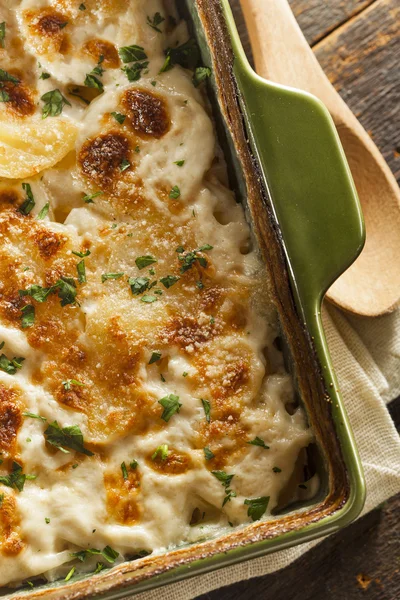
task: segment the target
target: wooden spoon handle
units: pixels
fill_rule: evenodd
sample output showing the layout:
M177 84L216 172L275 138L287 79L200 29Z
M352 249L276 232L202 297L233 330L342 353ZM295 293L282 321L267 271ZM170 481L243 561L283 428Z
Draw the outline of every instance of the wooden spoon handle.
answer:
M277 83L305 90L319 97L324 103L335 119L341 121L341 113L350 111L333 87L324 73L306 40L292 12L287 0L241 0L242 8L251 40L257 73L263 77Z

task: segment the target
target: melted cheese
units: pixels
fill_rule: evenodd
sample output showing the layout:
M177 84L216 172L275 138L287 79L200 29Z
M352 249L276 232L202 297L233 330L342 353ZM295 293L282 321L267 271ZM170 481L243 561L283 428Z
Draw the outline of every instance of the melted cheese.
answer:
M98 554L79 563L70 553L110 545L123 561L143 551L157 553L250 523L245 500L270 496L264 519L272 519L271 510L282 504L290 482L292 498L302 477L304 450L313 438L301 408L287 409L293 401L293 386L274 341L278 334L276 313L269 295L265 273L252 242L242 209L227 186L225 168L216 140L208 103L203 91L192 86L191 73L178 66L160 75L164 48L187 40L184 24L161 23L161 34L148 25L146 17L166 12L161 0L85 0L85 11L70 0L0 0L0 20L6 23L5 49L0 48L1 66L20 81L2 83L11 99L0 104L0 334L5 356L26 358L14 375L0 370L0 476L8 476L14 459L30 476L21 491L0 483L3 499L0 506L0 585L13 584L42 575L51 580L64 577L73 566L82 571L93 571ZM60 426L78 425L91 455L62 451L47 443L44 429L56 419ZM52 287L61 277L74 278L78 301L62 306L55 292L43 303L18 293L33 286ZM145 47L149 64L138 81L130 83L122 70L117 48L133 44ZM103 55L103 92L86 104L75 95L85 95L84 80ZM57 88L68 101L60 115L41 119L42 95ZM160 400L171 394L179 397L180 411L163 421ZM211 471L234 474L230 486L235 494L223 505L226 489ZM134 295L127 279L143 277L156 286ZM27 195L21 184L30 184L36 204L27 216L19 210ZM77 282L77 252L85 251L86 283ZM22 309L29 303L35 307L34 324L22 327ZM139 271L136 258L149 255L157 260L152 266ZM179 278L170 288L159 280L169 276ZM270 449L248 443L259 436ZM111 112L125 114L124 123L117 123ZM180 268L196 248L186 272ZM153 351L161 354L160 360L149 364ZM124 274L102 282L102 274ZM35 413L48 421L31 418L22 413ZM91 204L83 201L86 194L95 195ZM37 215L48 205L48 214L40 219ZM208 420L202 400L211 406ZM206 461L204 447L215 456ZM164 458L156 448L167 445ZM170 193L177 185L181 195ZM147 294L154 302L142 302Z

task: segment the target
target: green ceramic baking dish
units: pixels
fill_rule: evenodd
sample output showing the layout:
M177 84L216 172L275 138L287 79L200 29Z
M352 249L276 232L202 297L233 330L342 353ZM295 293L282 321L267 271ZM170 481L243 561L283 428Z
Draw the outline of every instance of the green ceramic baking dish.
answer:
M228 163L232 186L243 203L270 277L280 319L287 360L297 384L298 395L306 410L316 438L313 460L320 476L321 484L319 494L310 501L290 507L269 522L257 522L217 538L177 549L166 554L129 561L101 573L8 594L11 598L116 599L269 553L337 531L358 516L364 503L365 488L361 465L332 367L321 321L321 303L325 292L333 282L354 260L362 249L365 235L361 212L351 175L333 123L326 109L317 99L305 93L266 82L252 71L243 52L227 0L188 0L177 2L188 18L202 52L203 63L212 66L210 94L220 138Z

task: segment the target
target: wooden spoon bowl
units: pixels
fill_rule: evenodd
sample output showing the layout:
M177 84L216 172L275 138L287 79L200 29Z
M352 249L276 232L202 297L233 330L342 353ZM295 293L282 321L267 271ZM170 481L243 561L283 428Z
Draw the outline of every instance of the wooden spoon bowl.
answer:
M351 312L365 316L378 316L394 310L400 300L400 190L394 177L378 149L354 115L328 80L302 33L291 10L287 0L241 0L242 7L249 33L258 74L271 81L310 92L322 100L332 115L348 160L363 210L367 234L365 247L358 259L333 285L327 293L328 298L337 305Z

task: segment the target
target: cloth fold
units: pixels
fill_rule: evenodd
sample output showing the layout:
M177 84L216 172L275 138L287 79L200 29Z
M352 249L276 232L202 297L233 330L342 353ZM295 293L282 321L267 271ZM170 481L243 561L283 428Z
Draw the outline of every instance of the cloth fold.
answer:
M400 439L385 404L400 395L400 309L389 315L371 320L351 315L346 315L331 305L325 305L323 312L323 322L333 363L364 468L367 488L367 497L363 515L400 491ZM169 585L163 588L134 596L134 600L190 600L209 591L284 568L322 540L318 540L302 545L184 581Z

